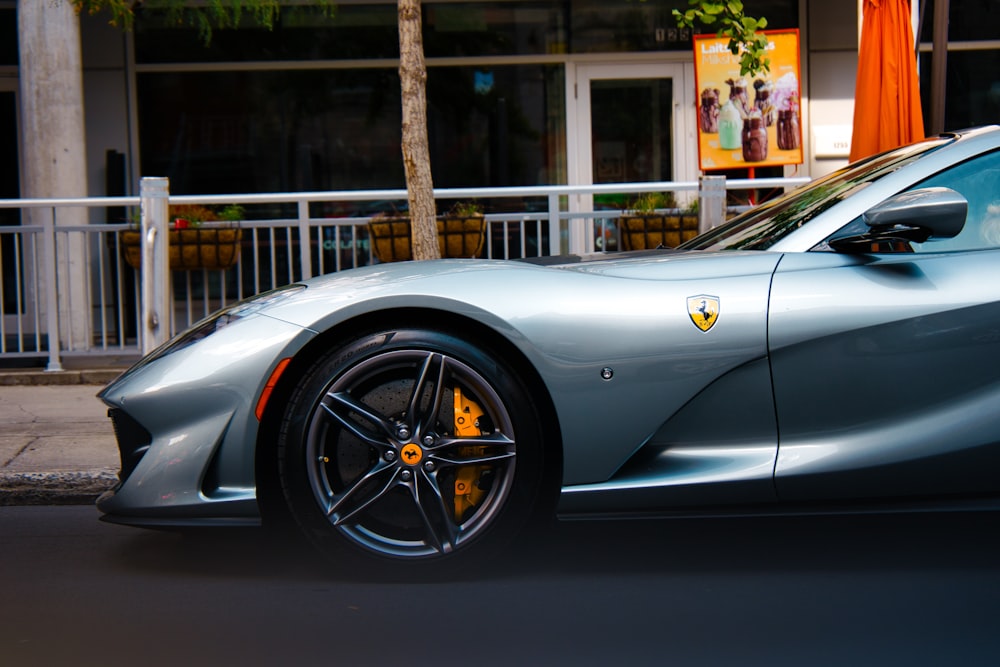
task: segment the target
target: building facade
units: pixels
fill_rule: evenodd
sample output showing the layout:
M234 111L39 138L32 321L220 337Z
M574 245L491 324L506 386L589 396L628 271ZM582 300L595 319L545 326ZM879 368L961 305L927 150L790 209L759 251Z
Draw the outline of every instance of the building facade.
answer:
M272 31L251 27L215 32L207 46L193 29L168 25L161 16L140 10L133 33L108 26L106 15L80 17L88 194L135 194L140 176L168 176L175 194L201 194L402 188L396 4L366 0L344 0L331 18L300 4L289 4ZM432 169L436 187L459 187L690 180L698 177L694 59L690 35L676 28L670 10L687 7L687 0L469 0L423 3ZM844 164L848 153L860 22L860 3L811 0L746 0L746 13L767 18L771 29L799 29L803 164L764 172L768 175L820 176ZM946 125L951 129L1000 120L1000 36L986 0L951 0ZM17 1L0 0L0 199L23 196L23 155L32 148L20 140ZM930 20L923 22L920 59L926 108L929 86ZM922 12L933 15L933 1Z

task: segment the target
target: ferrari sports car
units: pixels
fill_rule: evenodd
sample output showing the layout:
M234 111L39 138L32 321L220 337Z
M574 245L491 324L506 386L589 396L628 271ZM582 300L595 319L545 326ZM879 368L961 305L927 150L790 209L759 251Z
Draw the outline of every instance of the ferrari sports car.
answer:
M495 551L538 519L609 516L681 516L893 511L996 507L1000 481L1000 126L942 135L863 160L753 209L675 249L526 261L454 260L384 264L328 275L259 295L216 313L144 358L100 393L114 423L121 454L120 484L97 500L106 521L149 527L287 523L335 558L447 564Z

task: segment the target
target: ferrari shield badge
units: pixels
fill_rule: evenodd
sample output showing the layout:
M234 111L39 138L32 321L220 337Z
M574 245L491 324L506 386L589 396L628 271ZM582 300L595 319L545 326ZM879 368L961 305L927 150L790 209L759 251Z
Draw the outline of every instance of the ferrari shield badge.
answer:
M697 296L688 297L687 302L688 313L694 325L704 332L709 331L716 323L718 319L720 311L720 301L718 297L706 295L699 295Z

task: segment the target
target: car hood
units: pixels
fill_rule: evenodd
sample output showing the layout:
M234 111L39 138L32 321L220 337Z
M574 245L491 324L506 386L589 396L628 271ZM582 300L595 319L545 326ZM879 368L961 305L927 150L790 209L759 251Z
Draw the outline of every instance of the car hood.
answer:
M529 261L448 259L389 263L345 271L314 278L300 284L305 287L262 308L260 314L319 331L356 312L396 308L447 307L464 310L459 304L479 304L494 312L501 310L500 301L510 302L522 310L528 302L550 302L589 293L594 298L628 289L627 281L652 281L690 284L722 278L772 273L781 254L756 251L701 252L655 251L581 257L566 257L554 262L548 258L540 262Z

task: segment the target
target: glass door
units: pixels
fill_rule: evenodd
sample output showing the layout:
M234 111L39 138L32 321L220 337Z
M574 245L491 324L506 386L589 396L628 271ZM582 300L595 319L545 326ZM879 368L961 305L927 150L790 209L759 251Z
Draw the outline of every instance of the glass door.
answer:
M0 199L15 199L20 197L19 186L18 133L17 118L17 97L15 91L4 85L0 90ZM15 268L19 266L20 255L14 234L0 234L0 267L4 268L0 281L0 298L4 315L18 313L20 301L18 291L20 277ZM0 209L0 226L8 227L21 224L19 209Z
M695 142L693 94L689 89L693 84L693 72L690 65L663 63L575 64L572 89L569 93L573 116L568 123L572 139L568 146L570 184L579 185L695 180L697 175L697 147ZM604 249L615 250L617 237L613 224L600 218L577 219L571 227L570 242L572 252L587 252ZM596 196L580 195L571 199L570 210L584 211L605 209L622 210L635 195L602 192Z

